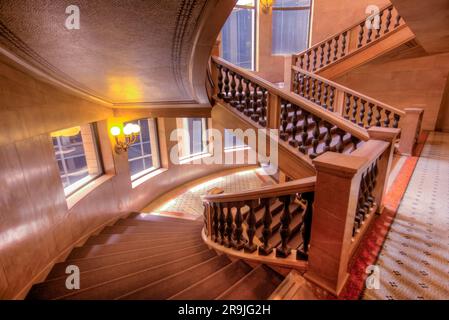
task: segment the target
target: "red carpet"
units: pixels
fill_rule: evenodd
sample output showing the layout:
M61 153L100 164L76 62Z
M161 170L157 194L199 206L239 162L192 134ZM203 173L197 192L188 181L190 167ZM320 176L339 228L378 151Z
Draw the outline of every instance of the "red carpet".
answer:
M348 282L339 298L343 300L353 300L360 299L365 286L365 280L367 276L365 272L367 266L375 264L384 242L387 234L394 219L400 204L411 178L428 135L426 131L420 135L415 151L415 156L409 157L404 164L389 191L384 198L385 207L381 215L371 224L370 229L362 241L358 251L354 256L355 258L351 261L349 271L350 276Z

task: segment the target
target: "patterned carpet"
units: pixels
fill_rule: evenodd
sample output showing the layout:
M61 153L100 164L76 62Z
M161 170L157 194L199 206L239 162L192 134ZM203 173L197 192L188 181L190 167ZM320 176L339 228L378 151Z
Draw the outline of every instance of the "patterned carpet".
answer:
M429 133L429 135L397 213L379 256L377 263L380 269L380 289L366 289L362 299L449 299L449 154L449 133Z
M223 189L225 193L249 190L260 187L264 185L273 183L268 177L260 174L260 169L254 169L252 170L242 171L218 178L199 185L192 188L188 191L168 202L154 211L156 213L170 215L177 215L182 214L182 216L198 217L202 217L204 208L201 201L201 196L206 194L208 190L217 187Z

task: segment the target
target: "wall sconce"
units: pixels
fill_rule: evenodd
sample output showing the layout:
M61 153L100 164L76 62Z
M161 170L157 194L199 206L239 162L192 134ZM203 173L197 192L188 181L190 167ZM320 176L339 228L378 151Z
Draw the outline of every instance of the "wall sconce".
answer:
M270 10L273 5L274 0L260 0L260 6L262 10L262 12L266 14L269 13Z
M140 126L136 124L131 123L127 123L123 129L123 133L125 137L125 141L119 141L118 137L121 133L121 128L117 126L113 126L110 130L111 135L114 136L116 143L115 147L115 151L117 154L121 154L123 152L127 152L130 145L131 145L136 142L140 132Z

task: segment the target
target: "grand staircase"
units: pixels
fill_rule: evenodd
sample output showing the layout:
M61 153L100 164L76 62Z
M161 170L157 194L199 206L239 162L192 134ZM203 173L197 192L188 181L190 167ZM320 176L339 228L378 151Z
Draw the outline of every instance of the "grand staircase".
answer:
M233 260L208 248L201 238L202 222L157 216L140 215L136 213L106 228L100 233L89 238L83 246L74 249L65 261L55 265L45 281L34 286L29 293L27 299L267 299L283 280L283 276L264 264L251 265L239 259ZM66 289L66 268L72 264L80 269L80 290L72 290Z
M297 270L311 283L334 296L339 295L347 280L347 268L371 223L382 210L382 201L395 147L402 153L412 153L422 118L422 109L401 110L333 82L329 79L413 39L414 35L396 10L389 5L380 11L379 29L366 29L365 20L291 58L284 89L217 57L212 57L207 88L213 108L214 125L229 129L274 129L279 131L279 168L294 181L237 193L209 194L204 197L204 221L189 221L172 218L134 214L104 229L100 234L93 236L81 247L74 249L65 262L56 264L44 282L33 286L27 299L266 299L277 295L276 291L285 278L273 266ZM66 268L72 265L79 267L81 284L79 291L66 289Z

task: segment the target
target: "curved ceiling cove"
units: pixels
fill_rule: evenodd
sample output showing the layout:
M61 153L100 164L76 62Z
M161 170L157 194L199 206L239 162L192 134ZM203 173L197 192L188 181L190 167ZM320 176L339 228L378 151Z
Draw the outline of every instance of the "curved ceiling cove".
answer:
M231 11L235 1L225 0L81 0L74 1L57 0L1 0L0 5L0 46L35 67L61 82L89 95L117 105L124 105L197 102L199 94L192 84L191 74L194 72L205 78L206 70L192 70L192 61L199 60L194 55L201 56L200 60L207 58L219 31L226 18ZM66 22L74 12L66 8L75 4L79 9L79 29L67 29ZM199 35L204 34L204 27L215 31L212 37L209 33L207 39L198 39ZM201 44L202 51L195 48L197 43ZM196 66L206 67L204 61ZM222 11L213 10L219 6Z

